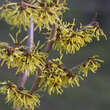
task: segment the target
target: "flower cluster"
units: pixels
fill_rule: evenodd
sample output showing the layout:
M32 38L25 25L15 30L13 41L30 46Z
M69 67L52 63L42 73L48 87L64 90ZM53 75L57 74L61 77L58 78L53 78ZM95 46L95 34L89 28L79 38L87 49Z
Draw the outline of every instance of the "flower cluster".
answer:
M53 48L57 50L61 53L64 51L67 55L68 53L71 54L76 52L74 51L79 51L80 48L85 46L87 42L88 43L89 43L93 41L93 38L96 38L98 41L100 36L104 36L106 37L104 33L97 22L93 22L86 26L80 26L80 29L76 29L76 30L74 29L75 23L74 21L72 24L68 23L61 23L63 22L59 23L57 30L56 35L52 40L54 40Z
M49 60L41 74L38 76L41 79L39 84L40 90L44 90L45 91L48 87L48 92L51 96L51 92L52 93L56 92L57 94L61 94L63 93L63 89L61 88L66 88L70 85L72 87L76 86L80 86L79 82L80 78L81 80L85 80L83 79L88 76L88 72L89 70L94 73L99 69L100 65L99 61L100 62L104 62L96 57L98 56L93 56L91 57L90 57L82 63L72 70L73 69L66 69L63 65L61 61L62 60L58 58L56 59ZM73 72L74 69L77 69L77 71Z
M103 64L103 60L98 59L97 56L91 56L93 57L89 57L80 67L79 70L79 74L83 74L84 77L87 77L88 75L88 71L90 71L94 73L100 68L101 64L98 62L102 62Z
M62 13L61 11L67 10L65 9L68 9L64 6L65 2L61 3L60 2L59 0L56 0L56 2L52 0L45 0L43 3L42 0L33 0L31 4L23 1L16 3L18 2L9 2L5 4L1 7L0 8L1 12L0 14L0 18L4 18L7 23L13 26L15 26L19 27L23 26L26 31L27 29L27 25L29 28L30 24L30 20L31 16L33 19L33 21L36 25L37 23L37 27L41 30L41 28L45 28L49 29L51 24L56 24L57 21L59 21L59 16L63 14Z
M35 21L37 25L37 27L41 28L43 25L44 29L46 27L48 29L50 29L50 25L55 24L59 21L60 21L59 16L62 15L62 11L66 10L67 9L64 5L64 3L60 3L60 0L56 0L56 2L53 0L44 0L46 1L42 3L41 0L36 4L36 5L38 9L37 10L37 17L33 15L33 17L37 20Z
M40 51L38 46L35 46L33 47L31 52L28 51L26 47L20 46L17 44L12 47L11 46L5 47L2 46L7 44L3 44L2 42L2 45L0 49L0 56L1 64L2 66L5 62L7 64L8 68L15 68L17 69L16 73L20 72L24 73L25 70L27 70L27 74L28 76L36 71L36 68L38 68L42 70L45 65L45 60L47 57L48 56L47 53L43 52Z
M58 94L62 94L63 90L62 88L67 88L70 84L70 86L74 87L74 85L78 86L80 85L79 83L79 79L83 79L81 76L76 74L72 73L73 72L69 70L64 68L61 62L61 59L58 58L56 59L49 60L45 68L42 72L40 76L39 76L41 79L39 86L39 87L41 86L40 90L41 89L42 90L46 90L48 87L48 92L51 96L51 92L52 93L56 92Z
M37 94L32 94L30 93L26 90L21 90L23 91L18 90L17 86L13 83L11 82L0 82L0 85L2 85L0 88L0 92L1 94L5 94L6 96L6 102L9 103L13 103L13 107L16 108L14 107L19 107L19 109L26 108L24 109L30 110L34 110L35 106L39 107L38 106L40 105L40 95L36 93Z

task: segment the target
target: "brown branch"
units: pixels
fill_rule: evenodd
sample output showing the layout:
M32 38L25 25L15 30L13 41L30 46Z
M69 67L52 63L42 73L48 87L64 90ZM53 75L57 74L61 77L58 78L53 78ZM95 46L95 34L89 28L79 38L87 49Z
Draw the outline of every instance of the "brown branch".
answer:
M86 26L77 30L78 31L82 31L86 29L88 25L89 26L99 27L99 22L97 21L98 15L98 13L96 13L96 14L93 18L91 22Z
M39 85L41 78L37 76L36 76L32 86L31 93L33 93L38 90ZM41 73L41 70L39 68L38 70L38 74L40 77Z
M53 25L52 28L50 35L49 41L50 40L47 44L45 48L45 52L49 53L49 52L51 49L54 42L54 40L52 40L55 36L56 32L56 28L57 29L55 25Z
M24 86L27 80L27 72L26 69L24 73L19 73L18 78L18 88L19 90L23 90L24 88Z
M75 32L83 31L87 29L87 26L90 26L99 27L99 23L96 21L91 21L91 23L87 25L82 28L80 28Z
M90 57L88 57L88 58L79 64L75 66L73 66L70 70L72 71L78 69L81 65L85 65L89 60L94 60L94 58Z
M71 69L71 71L74 70L78 69L83 63L80 64L75 66L74 65Z
M64 1L65 0L60 0L59 3L63 3ZM57 0L53 0L53 2L57 3Z
M17 4L20 5L21 9L25 9L25 7L28 7L36 9L36 6L35 6L30 3L22 1L21 1Z
M34 5L28 2L22 0L17 4L20 5L21 9L25 9L26 6L28 6L28 7L36 9L37 7ZM65 0L60 0L60 3L63 3L64 1ZM45 2L45 0L42 0L42 2ZM55 1L57 0L52 0Z
M60 68L65 72L66 72L68 77L74 77L75 75L72 71L71 69L68 69L62 65L58 65L59 69Z

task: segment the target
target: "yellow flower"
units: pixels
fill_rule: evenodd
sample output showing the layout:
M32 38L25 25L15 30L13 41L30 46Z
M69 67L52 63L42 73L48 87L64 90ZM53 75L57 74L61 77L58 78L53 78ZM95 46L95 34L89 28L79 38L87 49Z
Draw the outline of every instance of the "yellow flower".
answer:
M67 88L69 85L73 87L74 87L74 85L78 86L80 85L79 82L80 79L84 79L79 75L71 73L70 72L69 70L64 70L66 69L62 68L61 67L62 64L61 59L57 58L58 59L53 59L48 61L47 65L46 65L44 70L42 70L42 72L40 76L37 76L41 78L39 86L40 88L40 90L44 90L44 92L47 88L48 90L49 95L51 95L51 93L55 93L56 92L58 94L62 94L63 92L63 88Z
M42 0L36 1L33 0L32 3L32 4L27 3L22 1L17 3L15 2L9 2L5 4L1 7L0 8L1 11L0 18L4 18L7 23L13 26L16 26L21 28L22 25L26 31L27 30L27 26L30 27L30 20L31 16L33 18L33 22L36 24L36 28L39 28L41 30L43 28L50 29L50 25L55 24L56 24L57 21L59 21L59 16L62 15L62 11L63 11L67 9L65 6L65 2L61 3L60 2L59 0L55 3L54 1L50 0L45 0L42 4ZM20 29L19 32L21 31Z
M22 72L23 74L26 69L28 77L29 75L34 73L36 70L36 68L38 68L42 70L45 66L46 62L45 64L45 61L48 56L48 54L44 52L41 52L39 49L38 45L33 47L31 52L30 53L27 49L29 48L27 47L18 45L18 46L9 47L5 48L7 47L1 47L0 50L0 54L1 66L5 63L7 64L8 68L14 68L18 69L16 71L16 73Z
M89 58L88 57L88 61L87 59L80 67L79 70L79 74L83 74L84 77L87 77L88 75L89 70L90 71L94 73L100 68L101 64L98 62L104 62L102 60L98 59L97 60L97 56L93 56Z
M74 54L75 52L80 50L80 48L85 46L87 42L88 43L91 43L93 40L93 38L96 38L98 41L100 36L104 36L106 39L106 36L102 30L99 26L100 25L96 22L90 24L86 26L81 26L80 29L76 29L76 30L74 29L75 23L74 21L72 24L68 23L62 23L62 21L61 21L58 26L57 29L56 36L51 40L54 40L53 48L61 53L64 51L65 52L67 53L65 54L72 54L72 53Z
M1 94L5 94L6 96L6 102L9 103L13 103L13 108L18 107L20 108L18 109L26 108L24 109L30 110L34 110L36 105L38 107L40 104L40 95L36 93L37 94L31 94L29 91L25 90L21 90L23 91L18 90L17 86L11 82L1 82L0 85L2 85L2 87L0 87L0 92Z

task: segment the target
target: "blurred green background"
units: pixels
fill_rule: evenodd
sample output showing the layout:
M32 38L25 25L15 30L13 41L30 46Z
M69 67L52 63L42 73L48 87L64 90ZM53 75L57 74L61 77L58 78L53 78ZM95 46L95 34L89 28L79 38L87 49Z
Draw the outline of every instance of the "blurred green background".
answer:
M110 59L109 57L110 53L109 48L110 50L110 36L109 38L110 30L110 4L110 0L68 0L68 6L70 9L64 15L64 20L66 20L70 22L72 22L73 18L76 18L77 25L81 23L85 25L89 23L95 15L97 11L98 15L97 21L98 20L102 29L103 29L107 36L108 40L106 40L103 38L98 42L94 40L94 42L90 44L86 47L85 48L81 48L79 52L78 52L74 55L69 55L64 57L63 61L65 65L69 68L80 63L82 61L88 57L94 55L98 55L104 60L104 64L102 66L97 72L96 74L92 74L90 73L88 78L83 81L80 81L80 87L79 87L64 89L64 93L61 95L57 95L55 94L51 96L48 96L46 92L41 98L41 105L38 110L110 110L110 71L109 73L110 67ZM17 77L14 70L8 70L6 66L5 64L5 66L0 68L0 81L9 80L17 82ZM10 26L6 24L3 20L1 20L0 25L0 41L6 41L11 42L8 34L12 31L8 29L10 28ZM0 110L12 110L12 108L9 104L9 106L5 103L4 102L4 96L0 96ZM41 35L37 32L36 31L35 38L36 43L38 39L40 39L45 42L44 37L45 36L39 36ZM28 79L26 86L27 88L31 87L34 78L32 75L32 77ZM58 53L51 51L51 53L50 57L56 57Z

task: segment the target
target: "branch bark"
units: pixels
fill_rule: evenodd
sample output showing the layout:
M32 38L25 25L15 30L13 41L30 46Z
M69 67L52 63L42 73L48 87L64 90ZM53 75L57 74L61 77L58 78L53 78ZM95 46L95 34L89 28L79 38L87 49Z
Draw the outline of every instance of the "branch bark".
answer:
M32 22L33 20L32 16L30 19L30 28L28 30L28 36L29 36L27 40L27 46L29 47L28 51L31 51L32 46L33 48L34 40L34 23ZM24 73L20 73L18 77L19 77L18 82L18 88L19 90L23 90L24 88L24 86L27 80L27 72L26 69ZM19 108L17 107L13 110L19 110Z
M54 38L56 31L57 27L56 29L55 23L52 27L52 30L51 31L49 40L50 40L47 44L45 48L45 52L49 53L49 52L51 49L54 42L54 41L50 39Z

